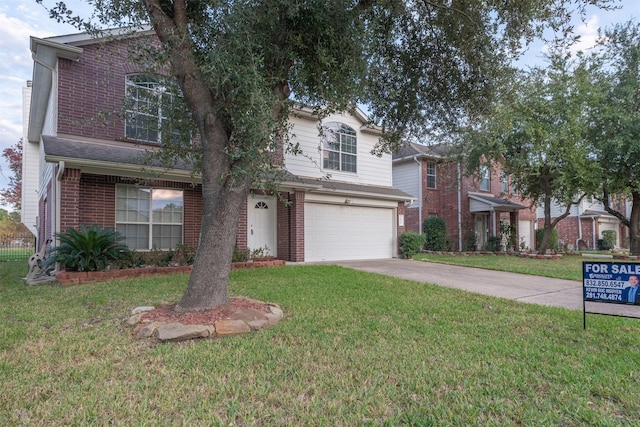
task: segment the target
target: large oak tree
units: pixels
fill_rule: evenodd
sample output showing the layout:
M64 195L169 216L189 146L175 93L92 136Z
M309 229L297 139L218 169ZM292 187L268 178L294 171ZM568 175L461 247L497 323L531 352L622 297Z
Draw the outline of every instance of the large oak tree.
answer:
M542 206L544 213L544 229L541 241L536 243L538 250L543 252L548 249L553 229L559 222L570 214L572 206L578 204L586 194L592 194L599 181L595 173L598 169L591 152L591 146L588 138L587 109L591 99L589 75L583 61L572 59L568 53L555 51L549 54L546 68L538 67L518 72L512 82L502 90L502 95L488 116L468 131L464 152L468 172L472 173L484 163L499 163L504 173L509 174L519 193L535 206ZM564 212L552 218L552 207L554 203L564 208Z
M640 255L640 24L630 21L607 29L601 34L600 49L593 57L592 68L593 97L589 111L589 121L593 146L593 154L598 162L598 178L602 185L596 196L602 199L606 211L617 218L629 229L630 241L630 252L634 255ZM623 196L623 200L632 202L628 213L626 203L614 204L615 199L619 196Z
M271 162L267 148L277 140L273 135L286 135L286 121L290 111L290 99L319 108L325 113L363 104L373 121L385 129L379 149L384 151L404 137L418 137L430 130L445 132L472 117L492 101L498 79L513 54L550 24L557 30L566 26L574 6L581 12L586 3L611 3L607 0L417 0L411 1L383 0L87 0L96 10L92 22L105 26L151 24L159 41L156 59L165 61L170 74L175 78L197 134L197 163L202 177L203 209L201 239L187 290L178 305L179 310L203 310L227 302L227 286L240 209L253 184ZM86 28L62 2L52 9L53 17L74 21Z

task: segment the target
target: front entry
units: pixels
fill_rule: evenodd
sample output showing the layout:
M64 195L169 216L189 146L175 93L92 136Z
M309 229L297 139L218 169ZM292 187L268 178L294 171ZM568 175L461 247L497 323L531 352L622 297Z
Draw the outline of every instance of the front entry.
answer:
M277 256L277 248L276 233L277 205L275 196L255 195L251 194L248 198L247 209L247 245L249 250L253 251L261 249L267 249L260 255Z
M476 241L476 250L485 250L487 242L489 233L489 214L475 213L475 220L474 229Z

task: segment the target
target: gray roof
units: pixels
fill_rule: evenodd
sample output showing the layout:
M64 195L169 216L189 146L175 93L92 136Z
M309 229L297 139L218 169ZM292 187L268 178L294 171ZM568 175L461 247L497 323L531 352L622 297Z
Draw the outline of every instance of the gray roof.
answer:
M486 195L474 193L469 193L468 197L472 199L483 203L487 205L487 207L492 209L496 211L515 211L521 209L525 209L526 207L522 205L515 203L503 198L496 197L492 195Z
M393 153L393 159L397 160L405 158L410 158L415 156L425 158L445 158L451 151L451 147L445 144L432 144L428 145L415 143L409 143L403 145L398 152Z
M155 159L145 163L144 155L156 148L150 147L145 147L129 143L113 142L83 141L67 139L43 135L42 137L44 148L45 160L60 160L71 161L75 160L79 163L85 163L94 162L117 165L117 164L159 167L163 167L160 161ZM191 170L190 166L183 162L177 162L172 168L183 170Z
M383 196L399 200L412 200L414 197L396 188L392 187L355 184L327 179L320 179L303 177L287 174L285 180L287 185L294 186L297 184L301 184L305 186L313 186L317 187L317 191L339 193L359 193L363 194Z
M143 163L143 157L147 151L155 149L151 147L145 147L122 142L81 141L42 135L46 161L64 161L72 165L93 165L97 164L112 169L114 174L118 174L118 166L143 166L160 168L164 167L159 160L155 159L147 163ZM378 186L355 184L325 179L319 179L296 176L287 172L280 186L285 187L304 187L314 191L331 193L367 195L373 197L397 200L411 200L413 197L393 187ZM184 162L178 162L173 168L189 172L193 169Z

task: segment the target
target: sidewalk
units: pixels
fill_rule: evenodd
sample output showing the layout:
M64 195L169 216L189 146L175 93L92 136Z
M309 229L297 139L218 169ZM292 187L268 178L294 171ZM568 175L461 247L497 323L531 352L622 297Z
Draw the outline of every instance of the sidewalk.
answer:
M410 260L390 259L382 260L363 260L331 262L334 264L353 269L386 275L419 282L436 284L442 286L529 303L557 307L562 307L572 310L583 310L582 282L505 272ZM586 308L588 312L619 314L627 316L640 317L640 306L634 306L619 304L594 303L589 302Z

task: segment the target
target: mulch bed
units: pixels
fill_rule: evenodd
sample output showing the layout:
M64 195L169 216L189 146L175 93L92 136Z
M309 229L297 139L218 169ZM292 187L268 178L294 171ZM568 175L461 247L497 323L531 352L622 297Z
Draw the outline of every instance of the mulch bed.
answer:
M234 297L229 299L229 303L211 309L193 312L178 312L174 310L176 304L158 307L142 316L141 320L156 321L171 323L174 322L186 325L212 325L216 322L222 320L229 319L237 310L249 308L269 313L270 309L268 304L246 298Z

